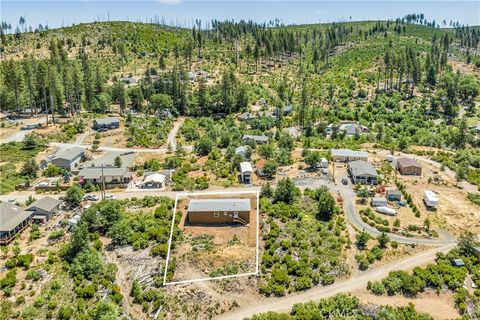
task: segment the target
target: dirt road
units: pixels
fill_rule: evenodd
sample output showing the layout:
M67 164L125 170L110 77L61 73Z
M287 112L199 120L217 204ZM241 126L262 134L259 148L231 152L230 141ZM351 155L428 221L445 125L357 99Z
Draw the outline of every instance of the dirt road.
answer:
M343 292L350 292L356 290L365 288L369 281L380 280L387 276L390 271L397 270L409 270L415 267L424 265L434 260L437 252L447 252L454 247L454 243L444 246L429 250L418 254L362 273L347 280L340 281L326 287L320 286L299 294L294 294L280 298L266 298L258 301L257 303L242 307L233 311L219 316L217 319L243 319L259 313L263 313L268 311L283 312L289 312L293 305L299 303L304 303L313 300L318 300L323 298L330 297Z
M101 146L97 149L101 151L112 152L118 152L125 153L129 152L140 153L146 153L165 154L169 151L168 146L169 144L174 151L177 145L176 141L176 137L180 128L184 121L184 118L180 118L175 122L171 131L169 132L167 140L167 147L153 148L127 148L115 147ZM65 149L73 147L78 147L86 149L89 149L93 146L89 144L82 144L87 135L92 133L90 132L78 137L74 143L65 143L53 142L49 144L61 149ZM193 146L183 146L184 149L189 152L193 150Z
M177 147L176 141L176 137L180 128L185 120L185 118L178 118L174 123L174 125L172 129L168 135L167 140L167 146L170 145L172 149L172 150L176 150L176 145Z

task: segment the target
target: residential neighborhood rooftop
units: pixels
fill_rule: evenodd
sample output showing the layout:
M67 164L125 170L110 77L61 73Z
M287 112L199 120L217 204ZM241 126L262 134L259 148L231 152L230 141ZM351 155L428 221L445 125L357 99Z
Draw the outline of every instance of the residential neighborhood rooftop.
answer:
M410 167L412 166L417 167L421 167L421 165L417 160L410 158L399 158L396 163L402 167Z
M20 207L10 203L6 202L2 202L0 205L0 232L8 232L14 229L21 223L31 215L31 212L25 211Z
M126 168L108 167L104 167L103 169L103 173L102 172L102 168L100 167L89 167L81 170L78 175L83 178L86 179L96 179L100 178L103 174L103 176L111 176L118 177L116 176L130 177L132 174Z
M26 210L28 210L32 208L37 208L46 211L51 211L55 209L61 202L62 201L49 196L45 196L45 197L39 199L34 202L29 206L28 206Z
M206 212L217 211L221 212L228 211L226 212L235 211L251 211L251 204L249 199L194 199L189 201L188 210L190 212Z
M145 177L143 181L144 183L153 182L158 182L162 183L165 181L166 177L165 175L159 173L156 173L149 175Z
M65 150L61 151L60 151L55 154L53 159L63 159L68 160L70 161L75 159L79 156L83 155L85 152L86 151L82 148L78 147L72 147L74 148L69 148Z
M250 162L244 162L240 163L240 166L241 172L253 172L253 170L252 166Z
M356 151L348 149L333 149L331 150L332 156L347 157L368 157L368 152L362 151Z
M387 194L390 195L401 195L401 191L400 191L396 189L389 189L388 191L387 189Z
M257 141L261 141L268 142L268 136L261 135L263 136L257 135L244 135L243 138L244 140L249 139L251 139Z
M349 162L350 169L352 173L356 176L369 176L376 177L379 175L378 174L374 167L368 162L361 160L357 160L355 161Z
M98 125L107 125L111 123L114 123L119 122L119 119L115 117L107 117L103 118L99 118L94 120Z

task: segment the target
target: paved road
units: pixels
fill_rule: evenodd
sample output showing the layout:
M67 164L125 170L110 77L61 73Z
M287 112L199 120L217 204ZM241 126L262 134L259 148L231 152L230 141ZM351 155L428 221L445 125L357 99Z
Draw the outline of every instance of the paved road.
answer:
M176 195L185 193L188 191L167 191L159 190L137 189L129 189L124 191L119 192L111 191L107 190L107 194L115 195L119 199L124 199L134 197L140 198L146 196L166 196L174 199ZM5 201L14 200L23 203L27 200L30 195L37 199L41 198L45 196L49 196L55 198L59 198L65 194L61 194L41 195L37 194L33 191L23 191L21 192L16 192L5 195L0 195L0 201ZM220 188L195 191L197 193L207 193L222 192L251 191L253 192L260 191L260 187L254 186L244 186L240 187L237 187L225 189L226 188ZM95 194L100 198L101 195L100 192L94 192L88 194Z
M278 312L289 312L294 304L307 302L312 300L316 301L320 299L330 297L343 292L349 292L366 288L368 281L380 280L386 277L389 272L396 270L409 270L415 267L424 265L435 260L437 252L447 252L453 248L455 244L446 245L422 252L413 256L402 259L361 273L346 280L339 281L329 286L319 286L304 292L280 298L269 298L261 299L253 303L219 316L216 318L224 320L229 319L235 320L242 319L253 316L255 314L271 311Z
M374 237L378 236L381 232L363 221L355 206L355 194L350 183L347 186L339 184L335 184L325 179L307 177L307 178L294 179L296 185L302 186L308 186L311 188L317 188L323 185L327 186L334 193L340 194L343 199L343 207L348 220L356 229L365 231ZM449 244L455 242L455 237L444 230L439 230L439 232L443 238L441 239L431 238L433 239L414 238L406 237L391 233L388 233L389 238L399 243L406 244L442 245Z
M347 219L357 230L363 230L375 237L381 234L376 228L372 227L363 221L356 210L354 202L355 196L351 186L336 185L325 179L308 177L304 178L294 179L295 184L302 188L306 187L315 188L325 185L333 192L341 195L344 201L344 208ZM391 233L388 234L390 239L403 244L418 244L439 246L454 243L456 239L450 234L443 230L438 230L443 239L436 239L410 238ZM134 196L141 197L148 195L159 195L174 198L176 194L185 193L185 191L181 191L177 192L173 191L134 189L130 189L120 192L107 191L107 193L114 194L119 199L129 198ZM30 194L36 198L40 197L33 192L20 192L0 196L0 200L5 201L12 199L24 204ZM259 191L261 187L249 186L238 187L225 189L224 188L210 189L196 192L202 193L227 191L231 192L248 190L255 191ZM51 195L54 197L58 197L62 195ZM93 194L100 196L99 192Z

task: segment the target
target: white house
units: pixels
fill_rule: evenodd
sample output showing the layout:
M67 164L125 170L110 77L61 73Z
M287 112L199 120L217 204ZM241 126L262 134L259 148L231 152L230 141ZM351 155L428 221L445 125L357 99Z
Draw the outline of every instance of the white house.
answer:
M158 173L154 173L145 177L141 184L141 188L163 188L165 185L166 176L162 174Z
M242 162L241 164L240 162L241 180L242 182L246 184L249 184L251 181L251 177L253 173L253 168L250 162Z

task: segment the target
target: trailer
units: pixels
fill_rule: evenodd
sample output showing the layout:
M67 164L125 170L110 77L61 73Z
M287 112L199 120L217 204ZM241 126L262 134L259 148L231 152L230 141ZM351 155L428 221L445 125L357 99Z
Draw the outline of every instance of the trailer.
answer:
M387 199L383 197L372 197L371 200L371 206L374 207L386 207L388 203L387 204Z
M424 193L424 199L423 199L427 207L434 208L438 206L439 200L437 196L434 192L429 190L425 190Z
M393 209L385 206L381 206L383 207L377 207L376 210L377 212L388 215L393 216L397 215L396 214L396 210Z

